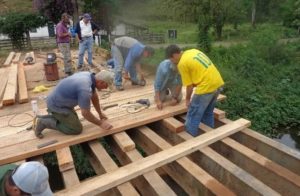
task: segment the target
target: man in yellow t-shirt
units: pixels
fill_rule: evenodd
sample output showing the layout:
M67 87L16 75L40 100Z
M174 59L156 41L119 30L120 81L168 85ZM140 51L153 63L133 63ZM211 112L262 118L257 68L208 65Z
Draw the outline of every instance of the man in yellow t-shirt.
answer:
M183 86L186 86L186 105L188 109L185 125L187 132L196 137L199 133L198 127L201 122L213 128L214 126L214 117L213 112L217 98L220 92L224 82L219 72L215 66L209 58L202 52L200 50L194 49L187 50L183 52L181 50L177 45L169 45L166 50L166 56L173 62L171 63L177 64L177 67L182 79ZM194 94L192 98L192 96L194 90Z

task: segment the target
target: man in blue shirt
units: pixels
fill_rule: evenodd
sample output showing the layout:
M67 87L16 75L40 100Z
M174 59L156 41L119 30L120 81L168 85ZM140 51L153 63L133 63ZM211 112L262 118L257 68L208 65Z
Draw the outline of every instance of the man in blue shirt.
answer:
M47 98L47 104L49 115L42 116L38 116L35 128L34 126L35 135L39 138L43 138L42 131L46 128L54 129L69 135L81 133L83 128L81 123L74 109L75 106L79 105L83 117L90 122L95 124L106 130L111 129L113 126L106 122L107 116L101 112L98 95L95 89L101 90L106 88L113 83L113 75L111 72L103 70L95 75L89 72L80 72L62 80L50 94ZM99 115L99 119L91 113L90 108L91 110L90 101Z
M114 62L115 78L115 85L117 90L124 90L122 83L122 72L124 67L125 71L124 78L129 79L129 75L132 85L139 85L144 86L145 82L143 74L141 68L140 61L142 57L151 57L154 53L154 49L148 46L142 44L134 38L123 36L125 37L116 38L113 43L111 48L112 56ZM138 71L140 75L140 80L138 80L137 75Z
M181 93L182 85L181 78L177 70L176 65L173 64L170 60L166 59L160 63L157 69L156 76L154 84L155 96L155 103L156 101L157 108L161 110L163 108L163 104L162 103L168 99L171 99L171 105L175 105L181 101L182 97L182 91Z

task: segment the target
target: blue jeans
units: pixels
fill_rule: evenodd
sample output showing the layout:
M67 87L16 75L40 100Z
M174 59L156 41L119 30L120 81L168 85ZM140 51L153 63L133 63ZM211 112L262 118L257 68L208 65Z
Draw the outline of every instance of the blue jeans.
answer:
M214 128L214 115L213 110L214 110L218 95L219 95L220 91L220 90L214 91L216 92L200 95L194 94L192 98L192 100L188 109L188 111L185 124L186 129L188 133L195 137L199 134L199 126L200 122L201 122L213 128Z
M122 86L122 74L124 67L125 60L122 55L121 51L119 50L117 46L113 45L112 45L111 49L111 53L113 60L115 76L114 83L117 86ZM133 64L128 71L130 76L131 81L134 82L138 82L136 70L136 68Z
M85 51L87 50L88 54L88 64L91 65L92 65L92 51L93 43L94 41L92 36L85 38L83 36L82 40L79 42L79 46L78 63L78 67L80 68L83 64L83 60Z

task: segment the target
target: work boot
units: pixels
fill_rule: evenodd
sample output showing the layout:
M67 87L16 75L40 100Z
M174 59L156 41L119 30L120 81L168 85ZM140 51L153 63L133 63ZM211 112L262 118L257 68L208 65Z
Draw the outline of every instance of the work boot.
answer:
M125 90L124 89L123 86L116 86L116 90L121 91Z
M140 80L136 81L132 81L132 85L136 85L145 86L146 85L146 81L144 80Z
M47 128L57 130L56 124L57 124L56 120L52 117L44 117L46 118L40 117L42 118L37 117L35 122L35 126L33 127L36 137L41 138L43 138L44 137L42 133L43 130Z

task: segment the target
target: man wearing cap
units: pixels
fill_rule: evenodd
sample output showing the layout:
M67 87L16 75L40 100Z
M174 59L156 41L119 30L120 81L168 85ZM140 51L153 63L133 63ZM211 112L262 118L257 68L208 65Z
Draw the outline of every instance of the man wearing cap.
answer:
M78 64L77 68L78 70L82 70L84 54L87 49L88 55L88 63L91 67L93 66L92 57L92 49L94 40L93 38L94 34L96 34L99 29L96 24L91 21L91 17L88 13L84 14L82 20L80 20L77 24L75 32L77 33L79 41L79 47L78 60Z
M142 57L151 57L154 53L154 49L148 46L144 45L135 39L130 37L123 36L115 39L112 45L111 49L114 67L115 73L115 85L117 90L124 90L122 83L122 76L123 68L125 69L124 78L126 79L130 79L133 85L138 85L145 86L145 80L141 68L140 61ZM137 78L137 71L140 75L140 79Z
M106 130L112 129L112 125L106 122L107 118L106 115L101 112L98 95L96 89L98 90L105 89L111 86L113 82L113 73L103 70L95 75L95 74L88 72L80 72L73 75L60 81L56 87L47 98L47 106L49 115L37 116L34 129L36 137L41 138L43 137L42 131L46 128L57 130L65 134L71 135L80 134L83 128L81 123L74 109L75 106L79 106L83 117L90 122ZM91 111L91 101L98 114L97 118Z
M0 166L0 196L20 196L24 195L39 196L52 196L53 194L50 188L48 181L49 176L47 168L39 162L32 161L23 163L19 166L11 164Z
M68 15L67 13L63 13L61 17L61 21L57 24L56 28L57 42L60 52L63 54L64 60L64 70L66 75L72 75L71 53L70 48L70 43L71 33L69 32L68 25L70 24L70 20Z

